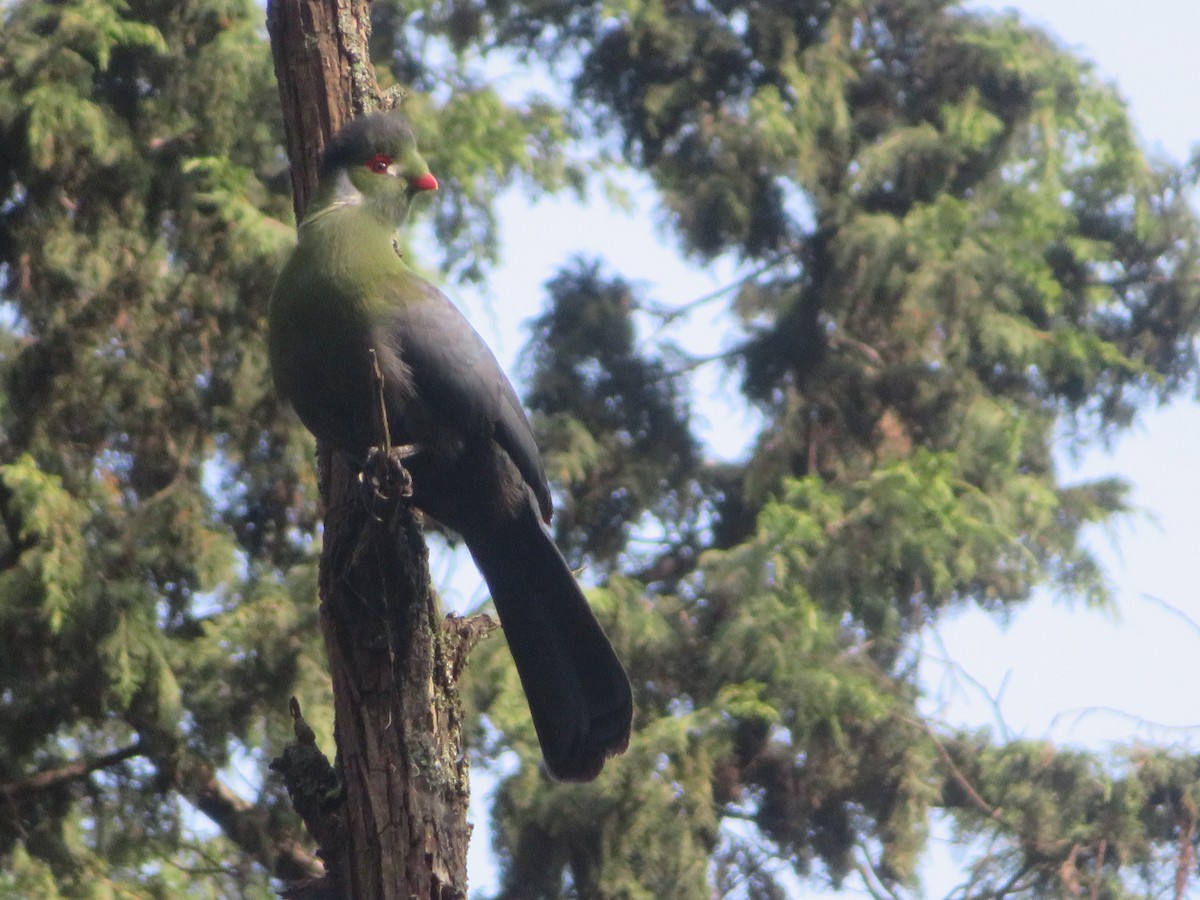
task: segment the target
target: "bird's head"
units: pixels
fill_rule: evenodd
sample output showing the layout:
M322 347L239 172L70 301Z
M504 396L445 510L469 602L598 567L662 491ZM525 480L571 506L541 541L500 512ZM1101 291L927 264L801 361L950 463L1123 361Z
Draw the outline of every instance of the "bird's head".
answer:
M417 149L415 137L404 118L394 113L375 113L354 120L341 130L327 147L321 170L321 181L331 186L338 200L370 206L387 220L398 223L406 216L412 198L420 193L438 189L438 182Z

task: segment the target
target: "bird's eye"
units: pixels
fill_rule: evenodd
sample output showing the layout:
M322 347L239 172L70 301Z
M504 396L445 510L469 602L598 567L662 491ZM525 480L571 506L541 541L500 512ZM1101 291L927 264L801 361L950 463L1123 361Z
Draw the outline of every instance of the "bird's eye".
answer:
M373 173L378 174L386 174L393 161L392 157L382 153L378 153L366 163L366 168Z

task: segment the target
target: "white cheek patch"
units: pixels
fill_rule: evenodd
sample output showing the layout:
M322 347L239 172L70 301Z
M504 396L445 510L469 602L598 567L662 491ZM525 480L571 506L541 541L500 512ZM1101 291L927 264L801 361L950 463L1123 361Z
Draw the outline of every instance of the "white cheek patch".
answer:
M394 162L388 165L386 170L386 174L393 177L397 177L400 175L400 171L398 167Z

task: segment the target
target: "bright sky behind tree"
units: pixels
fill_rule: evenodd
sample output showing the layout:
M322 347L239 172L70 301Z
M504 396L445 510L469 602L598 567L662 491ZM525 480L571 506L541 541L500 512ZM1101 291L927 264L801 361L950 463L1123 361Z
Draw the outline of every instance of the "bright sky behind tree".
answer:
M1195 470L1196 448L1200 440L1200 407L1189 397L1165 408L1144 413L1132 431L1118 438L1110 452L1096 447L1070 468L1079 478L1118 474L1133 483L1132 503L1144 513L1124 520L1114 531L1093 530L1091 538L1118 592L1119 618L1090 614L1044 599L1017 614L1007 630L982 622L958 622L943 631L956 658L992 691L998 691L1011 671L1000 707L1009 726L1028 736L1096 745L1152 736L1161 741L1200 743L1200 700L1190 686L1189 664L1200 648L1200 632L1179 615L1200 622L1200 601L1190 567L1200 531L1200 481ZM1117 83L1145 145L1182 161L1200 144L1200 61L1193 44L1200 31L1200 5L1186 0L1152 0L1134 5L1108 0L1083 5L1062 0L1029 0L1016 6L1025 20L1044 27L1095 65L1100 76ZM1174 727L1149 730L1138 719ZM988 712L968 714L970 720L986 721ZM1081 717L1076 711L1097 709Z
M1059 458L1070 480L1119 475L1133 483L1132 502L1141 512L1108 529L1093 528L1089 537L1114 586L1119 606L1115 615L1088 610L1063 598L1040 596L1003 623L976 611L941 622L925 648L931 660L924 671L932 708L953 724L1002 726L1012 735L1096 747L1145 739L1200 749L1200 698L1195 689L1195 660L1200 651L1200 596L1191 567L1200 550L1200 476L1196 473L1200 432L1200 404L1185 396L1166 408L1144 411L1135 425L1109 448L1093 447L1080 459ZM542 285L572 253L599 258L640 287L642 297L665 306L686 302L729 284L739 273L725 260L700 271L681 260L646 199L652 192L641 176L631 175L627 185L635 209L623 214L595 196L585 205L554 199L530 207L527 197L514 191L501 204L504 264L490 278L487 298L459 296L510 372L521 375L517 354L527 337L522 323L537 313L545 297ZM1200 57L1194 46L1200 31L1200 3L1195 0L1094 0L1026 0L1020 3L974 3L974 9L1017 10L1024 21L1042 27L1094 65L1099 77L1117 84L1145 146L1182 162L1200 145ZM736 455L754 429L744 413L723 407L722 373L713 365L695 376L696 410L715 454ZM695 352L719 350L729 327L698 314L668 335ZM488 888L496 877L486 843L486 806L472 810L477 829L471 856L472 888ZM951 852L936 848L925 878L929 896L942 896L958 882ZM490 788L490 779L478 779L477 795Z

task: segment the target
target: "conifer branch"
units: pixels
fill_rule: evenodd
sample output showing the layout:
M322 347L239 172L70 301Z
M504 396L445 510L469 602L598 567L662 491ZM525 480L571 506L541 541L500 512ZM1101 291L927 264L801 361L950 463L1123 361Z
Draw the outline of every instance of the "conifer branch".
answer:
M93 758L76 760L58 767L41 771L19 781L0 785L0 796L10 800L57 787L69 782L81 779L94 772L112 767L137 756L145 755L145 749L140 741L118 750Z
M228 839L278 877L288 881L318 877L325 871L319 859L290 838L273 833L269 810L242 799L218 778L207 763L200 762L191 766L181 766L177 774L181 792L189 802L220 828Z
M946 766L951 779L964 793L972 804L987 817L996 821L1001 821L1001 811L999 807L994 807L982 797L959 767L939 737L927 722L901 716L901 720L924 731L934 746L935 751Z

